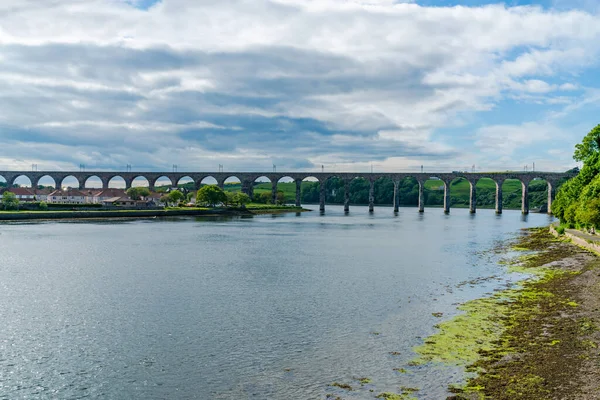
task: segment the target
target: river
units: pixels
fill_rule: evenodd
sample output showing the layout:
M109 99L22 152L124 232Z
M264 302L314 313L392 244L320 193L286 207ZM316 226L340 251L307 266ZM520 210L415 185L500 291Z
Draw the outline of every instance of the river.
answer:
M514 279L498 262L502 255L490 250L518 234L521 228L548 224L552 218L541 214L522 215L511 210L498 217L492 210L480 210L473 216L464 209L453 209L448 216L433 208L420 215L415 208L402 208L395 217L390 208L378 208L370 215L365 207L352 207L349 216L338 206L328 206L325 216L312 212L233 218L184 218L122 221L21 223L0 223L0 399L79 399L323 399L329 393L348 399L371 399L382 391L398 392L401 385L420 388L415 397L426 399L443 398L447 384L461 377L460 368L441 366L408 367L406 373L395 372L414 357L411 349L435 330L433 325L456 314L456 304L484 295ZM352 391L329 386L333 382L350 384ZM370 378L372 382L361 386L357 378ZM444 313L440 319L431 313Z

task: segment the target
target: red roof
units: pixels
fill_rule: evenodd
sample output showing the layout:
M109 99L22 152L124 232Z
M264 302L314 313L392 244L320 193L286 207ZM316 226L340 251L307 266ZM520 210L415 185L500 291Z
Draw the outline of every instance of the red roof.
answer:
M32 196L35 194L30 190L32 189L21 187L12 187L14 188L9 188L7 191L11 192L18 196Z
M118 197L122 197L126 196L126 192L124 189L110 188L109 189L105 189L94 193L95 198L96 197L111 198Z

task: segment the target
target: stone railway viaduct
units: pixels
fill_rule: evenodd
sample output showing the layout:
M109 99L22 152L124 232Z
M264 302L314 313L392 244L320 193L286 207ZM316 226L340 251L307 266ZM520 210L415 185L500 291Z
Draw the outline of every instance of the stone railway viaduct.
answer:
M445 173L354 173L332 172L284 172L278 173L248 172L99 172L37 171L33 172L21 171L0 171L0 176L5 179L10 188L19 177L27 177L31 182L33 187L37 187L42 178L51 176L57 188L63 187L63 181L67 178L75 178L79 183L79 189L84 189L88 180L94 177L102 181L102 188L108 188L111 179L121 177L125 182L126 188L130 188L135 179L144 178L148 181L150 189L154 189L159 179L169 179L172 185L176 185L184 178L190 178L198 189L203 180L211 177L217 181L218 186L223 188L226 180L230 178L237 178L241 183L243 192L253 198L253 185L258 178L267 177L272 183L272 197L276 199L277 183L284 178L292 179L296 184L296 205L301 206L301 182L307 178L314 178L320 182L320 210L325 211L326 183L329 178L337 177L343 181L345 189L344 209L348 212L350 203L350 182L356 178L363 178L370 182L369 201L369 210L374 211L374 182L381 178L390 178L394 184L393 208L396 213L399 207L399 194L398 187L401 180L413 177L419 184L419 212L424 212L424 199L423 194L425 181L434 178L440 179L444 186L444 212L450 212L450 183L457 178L465 178L470 184L470 213L476 213L476 182L482 178L491 178L496 184L496 213L502 213L502 184L507 179L516 179L522 183L522 211L525 215L529 212L528 195L528 186L533 179L544 179L548 186L548 213L554 198L557 184L562 178L571 178L575 174L546 172L522 172L476 173L459 172Z

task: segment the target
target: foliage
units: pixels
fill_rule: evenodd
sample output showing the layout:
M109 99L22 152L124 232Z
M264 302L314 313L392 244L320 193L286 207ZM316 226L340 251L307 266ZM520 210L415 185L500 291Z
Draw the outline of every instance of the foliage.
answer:
M286 202L285 195L283 191L277 191L276 196L276 203L279 205L284 205Z
M141 200L141 198L146 197L150 195L150 191L148 188L144 187L132 187L126 191L127 195L133 200Z
M219 204L227 202L227 197L225 193L222 189L217 186L213 185L207 185L198 190L197 197L197 204L207 204L212 207L214 207Z
M253 201L256 203L263 204L271 204L272 202L272 194L270 190L269 192L255 193Z
M48 209L48 205L47 203L42 201L42 202L39 203L38 208L39 210L43 211L47 211Z
M578 225L582 227L592 226L596 228L600 227L600 124L593 129L585 136L581 143L576 145L574 160L583 161L584 165L577 176L564 184L558 192L552 210L555 216L559 218L564 225Z
M181 202L181 201L185 199L185 195L181 192L178 190L174 190L170 192L169 191L168 198L170 203L177 204Z
M237 205L243 207L244 207L249 203L251 202L251 199L247 194L239 192L235 194L234 200L236 204Z
M590 157L600 152L600 123L588 133L584 138L581 143L576 145L576 149L573 157L576 161L587 162Z
M15 194L7 191L3 194L2 199L2 208L5 210L18 210L19 206L19 201Z
M186 200L188 203L192 201L192 199L196 197L196 192L194 191L189 191L186 196Z
M223 203L227 206L239 206L243 207L251 201L250 197L246 194L241 192L229 192L225 192L226 197L226 201Z

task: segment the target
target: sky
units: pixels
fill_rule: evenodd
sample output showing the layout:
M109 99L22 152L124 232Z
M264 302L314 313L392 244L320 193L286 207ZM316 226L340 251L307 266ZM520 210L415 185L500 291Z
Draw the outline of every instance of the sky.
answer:
M170 171L174 164L181 171L239 171L300 171L420 171L446 171L461 170L494 171L532 169L561 172L575 166L572 156L575 144L600 121L600 3L596 0L508 0L503 3L485 0L193 0L0 0L0 170L79 170L113 170Z

